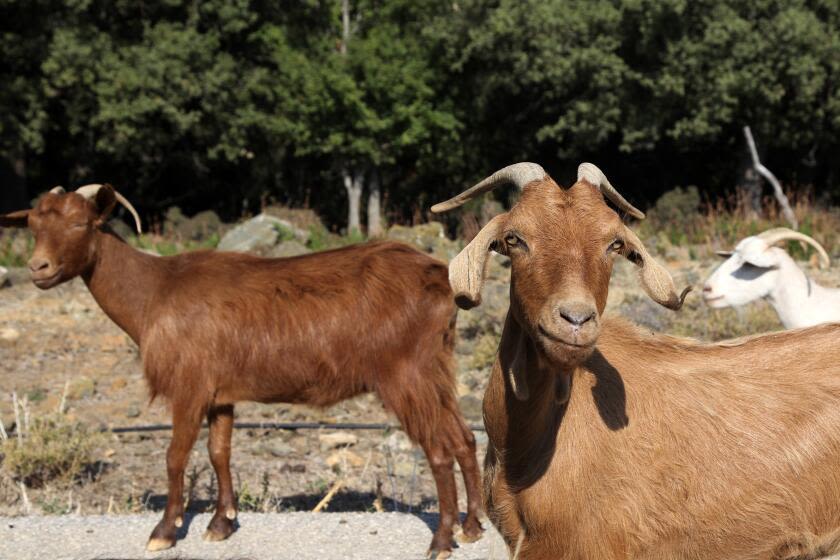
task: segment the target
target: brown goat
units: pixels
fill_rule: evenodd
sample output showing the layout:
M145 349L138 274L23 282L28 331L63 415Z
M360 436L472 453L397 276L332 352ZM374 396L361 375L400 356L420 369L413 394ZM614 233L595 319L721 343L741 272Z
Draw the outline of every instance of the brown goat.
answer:
M453 352L455 308L444 264L407 246L388 242L365 244L317 254L283 259L264 259L242 254L203 251L162 258L134 250L104 225L117 201L136 211L108 185L94 185L69 194L58 188L44 195L34 209L0 216L0 226L29 227L35 236L35 250L29 264L35 285L45 290L80 275L103 311L139 345L150 395L166 397L172 408L173 433L167 456L168 502L162 519L152 533L147 548L155 551L173 546L183 519L183 473L204 417L210 422L208 452L220 486L217 507L204 538L223 540L233 532L237 509L229 466L234 404L239 401L303 403L323 407L365 392L375 392L400 421L408 436L426 452L437 487L441 516L429 553L438 558L448 557L459 516L452 458L459 462L465 481L469 509L461 531L464 541L480 538L480 484L474 437L460 415L455 397Z
M520 202L508 212L493 219L450 265L450 281L462 307L479 304L483 271L490 249L511 258L510 306L483 406L489 441L484 474L485 504L489 516L509 545L512 557L520 559L811 559L840 550L840 367L836 356L840 325L834 324L710 345L648 333L620 319L602 320L614 258L621 254L639 266L642 284L653 300L675 309L682 304L668 272L652 259L637 237L604 202L602 193L627 212L644 217L613 190L601 171L590 164L581 165L577 184L564 191L536 164L516 164L497 173L467 192L433 209L442 212L498 185L511 182L524 188Z

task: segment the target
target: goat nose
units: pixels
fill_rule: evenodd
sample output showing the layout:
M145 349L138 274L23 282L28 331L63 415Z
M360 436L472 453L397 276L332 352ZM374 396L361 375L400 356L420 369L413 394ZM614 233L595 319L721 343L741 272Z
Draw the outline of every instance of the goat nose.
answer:
M557 307L557 311L560 316L569 323L577 327L581 326L591 320L595 317L595 311L592 306L585 304L568 304Z
M705 293L710 293L712 290L711 286L707 284L705 285L704 285L702 290L704 294Z
M50 262L46 259L42 258L38 258L32 257L28 262L28 266L31 272L34 273L49 268Z

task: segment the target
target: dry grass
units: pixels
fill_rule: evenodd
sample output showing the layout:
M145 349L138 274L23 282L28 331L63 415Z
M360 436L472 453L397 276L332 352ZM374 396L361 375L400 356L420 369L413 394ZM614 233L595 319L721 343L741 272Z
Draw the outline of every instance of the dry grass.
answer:
M69 421L63 411L63 404L53 413L32 417L26 397L19 401L15 393L13 397L16 421L15 432L10 438L3 427L0 431L3 457L2 468L3 472L14 481L31 488L39 488L49 483L55 482L64 484L79 480L84 471L94 462L94 453L99 443L99 434L91 432L84 424Z
M716 250L730 249L742 239L774 227L789 227L782 216L777 203L773 197L763 198L761 213L755 213L750 206L745 192L739 191L713 201L703 201L695 187L686 189L675 189L664 194L648 214L648 219L635 226L644 237L657 239L657 244L691 247L692 257L708 257ZM817 204L811 191L804 190L787 193L799 224L799 231L815 238L831 253L840 241L840 208ZM796 243L789 243L787 249L793 257L798 259L809 258L811 249Z

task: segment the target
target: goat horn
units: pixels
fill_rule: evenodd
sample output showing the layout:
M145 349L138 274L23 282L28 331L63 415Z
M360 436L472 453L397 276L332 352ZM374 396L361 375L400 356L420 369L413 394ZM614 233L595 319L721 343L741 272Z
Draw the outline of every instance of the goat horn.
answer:
M61 186L56 186L49 191L49 193L54 194L63 194L67 191Z
M801 241L809 244L814 247L819 255L821 268L827 268L830 264L830 257L822 246L815 240L809 236L783 227L768 230L755 236L765 241L770 247L782 241L789 240Z
M472 187L458 195L444 202L436 204L431 208L432 212L439 213L453 209L476 197L501 185L510 183L522 189L531 182L542 180L547 174L541 166L535 163L527 162L521 162L502 168Z
M638 219L645 219L645 214L630 204L611 184L604 174L598 167L591 163L581 163L578 169L578 181L585 180L594 186L598 187L602 194L622 210L634 217Z
M142 233L141 221L138 213L136 210L128 200L114 189L116 200L128 210L133 216L138 234ZM94 198L98 192L104 185L100 184L90 184L78 188L75 192L80 195L89 200Z

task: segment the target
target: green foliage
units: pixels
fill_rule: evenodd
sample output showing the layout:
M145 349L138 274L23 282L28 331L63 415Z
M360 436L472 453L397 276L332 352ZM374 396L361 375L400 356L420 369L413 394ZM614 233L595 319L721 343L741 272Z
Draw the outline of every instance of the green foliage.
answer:
M213 206L229 219L254 210L266 196L296 207L310 202L333 225L344 226L345 205L342 172L380 176L390 219L409 221L422 217L431 203L508 162L536 159L565 183L580 160L594 159L632 201L649 203L674 184L697 184L704 197L732 189L744 149L741 127L750 124L767 164L788 184L811 183L837 195L840 131L840 3L815 0L661 0L416 0L350 0L350 34L345 42L339 0L277 4L227 0L103 3L84 0L0 0L0 21L9 22L1 32L0 163L27 182L30 199L49 185L110 180L148 215L159 214L174 203L191 212Z

